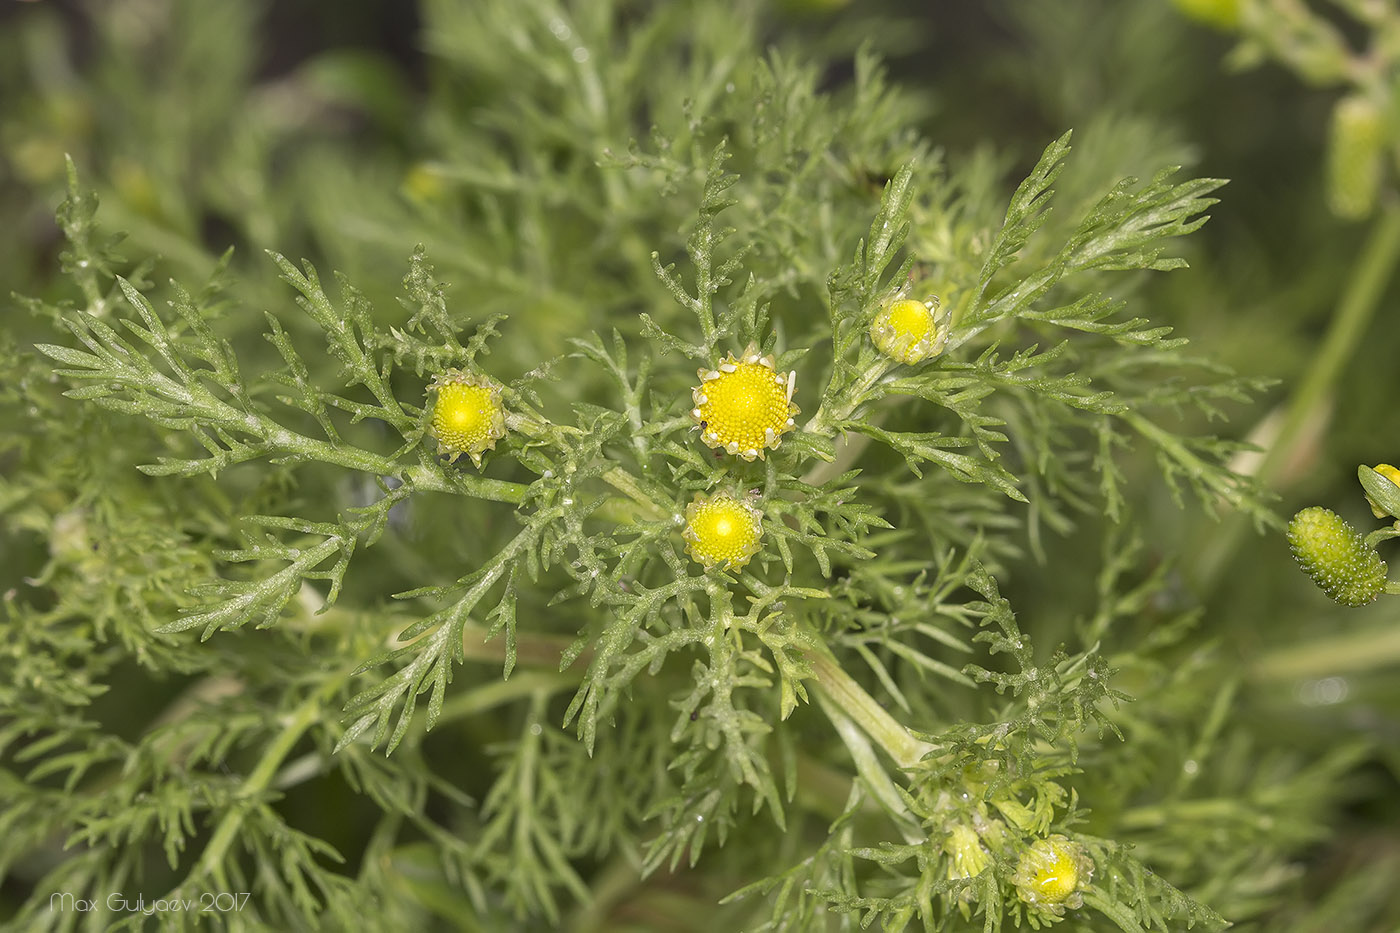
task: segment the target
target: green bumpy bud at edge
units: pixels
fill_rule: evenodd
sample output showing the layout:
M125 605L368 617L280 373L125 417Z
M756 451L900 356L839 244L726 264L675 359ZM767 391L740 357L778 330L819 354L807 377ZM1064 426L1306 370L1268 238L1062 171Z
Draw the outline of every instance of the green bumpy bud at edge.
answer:
M1204 24L1223 30L1235 30L1239 25L1241 10L1241 0L1172 0L1173 4L1185 15Z
M1298 564L1329 597L1340 604L1352 607L1363 606L1373 601L1385 588L1387 566L1375 551L1366 545L1361 535L1335 513L1322 507L1310 507L1297 513L1289 523L1287 537Z
M1333 110L1327 153L1326 180L1329 206L1336 215L1345 219L1361 219L1370 214L1376 204L1381 184L1385 139L1384 119L1379 107L1367 97L1355 95L1340 100Z

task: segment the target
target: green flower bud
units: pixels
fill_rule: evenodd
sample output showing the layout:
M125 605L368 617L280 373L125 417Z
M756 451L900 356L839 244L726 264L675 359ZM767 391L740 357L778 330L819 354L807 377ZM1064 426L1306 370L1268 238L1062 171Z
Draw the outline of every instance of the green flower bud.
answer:
M1393 465L1382 463L1371 469L1364 467L1358 468L1359 477L1366 491L1366 498L1375 517L1379 519L1390 518L1400 518L1400 470Z
M1381 182L1385 136L1384 121L1379 107L1368 98L1357 95L1341 99L1334 108L1328 144L1326 177L1329 206L1337 216L1347 219L1361 219L1370 214L1377 200Z
M1289 523L1287 537L1298 564L1329 597L1343 605L1354 607L1370 604L1385 587L1387 566L1375 551L1366 545L1361 535L1335 513L1322 507L1310 507L1297 513Z
M948 874L949 878L958 879L975 877L987 868L990 858L977 832L969 825L960 823L953 826L944 842L943 847L950 860Z
M1239 27L1241 0L1172 0L1173 4L1188 17L1218 29L1229 31Z

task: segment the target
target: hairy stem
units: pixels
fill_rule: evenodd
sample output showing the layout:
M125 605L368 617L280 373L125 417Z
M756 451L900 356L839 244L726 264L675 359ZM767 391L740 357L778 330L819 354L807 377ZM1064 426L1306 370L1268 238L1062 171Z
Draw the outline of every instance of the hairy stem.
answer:
M528 489L526 484L497 480L458 472L447 482L427 467L419 465L403 471L404 478L413 484L416 489L426 491L451 492L464 493L473 497L515 504L522 502Z

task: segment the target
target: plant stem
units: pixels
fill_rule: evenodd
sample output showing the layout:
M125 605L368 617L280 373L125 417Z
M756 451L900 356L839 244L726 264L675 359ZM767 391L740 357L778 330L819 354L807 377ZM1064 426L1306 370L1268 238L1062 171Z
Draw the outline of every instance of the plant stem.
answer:
M537 667L557 672L561 657L573 642L572 638L542 634L522 634L517 634L516 655L518 663ZM499 637L488 640L489 628L469 623L463 626L463 656L466 661L503 662L506 657L505 640ZM592 649L587 649L578 656L585 668L592 655Z
M855 765L857 774L868 792L898 827L906 842L916 845L920 838L917 824L912 819L894 783L861 729L837 708L835 702L824 692L817 692L816 699L849 752Z
M1260 462L1256 475L1263 486L1270 487L1278 480L1282 468L1294 458L1308 423L1318 409L1328 403L1329 395L1374 315L1400 256L1400 203L1392 199L1384 201L1367 240L1348 277L1347 286L1336 309L1323 342L1300 385L1289 400L1279 433ZM1196 569L1197 589L1204 598L1218 584L1246 529L1241 515L1232 515L1201 553Z
M867 400L869 393L879 381L892 367L891 361L881 358L876 358L868 365L855 386L846 391L844 401L831 412L827 412L825 403L821 404L816 412L803 428L806 432L824 435L831 433L831 423L845 419L858 407Z
M341 688L344 678L332 677L303 701L289 716L282 731L266 748L254 769L243 782L238 794L239 800L224 816L215 830L199 861L190 874L190 879L211 878L221 885L227 884L223 863L254 798L267 790L283 762L307 730L322 717L324 700Z
M525 484L498 480L458 473L448 482L426 466L418 465L403 471L404 478L420 491L455 492L464 493L479 498L515 504L522 502L529 487ZM391 463L388 470L376 471L392 474L396 471Z
M829 654L819 650L807 650L803 654L811 666L819 688L830 702L856 723L887 752L900 768L913 768L934 747L913 736L852 678L840 666Z
M1365 630L1347 634L1335 634L1310 642L1294 644L1265 653L1249 668L1249 676L1256 681L1282 681L1332 676L1376 669L1400 664L1400 629L1392 625L1379 630Z
M601 478L616 489L622 492L643 508L647 517L657 520L666 519L671 512L651 499L632 475L620 467L615 467L601 474Z
M1351 272L1346 290L1338 306L1322 346L1299 387L1291 399L1279 435L1261 463L1258 477L1267 484L1276 479L1279 470L1292 454L1300 432L1312 411L1324 402L1363 335L1377 307L1400 256L1400 203L1386 202L1375 222L1366 243Z

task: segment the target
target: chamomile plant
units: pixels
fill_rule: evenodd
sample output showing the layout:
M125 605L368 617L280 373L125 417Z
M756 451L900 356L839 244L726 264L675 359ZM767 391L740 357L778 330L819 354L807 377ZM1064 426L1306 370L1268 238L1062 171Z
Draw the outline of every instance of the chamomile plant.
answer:
M145 507L130 514L157 547L93 575L86 543L112 539L118 512L102 490L67 504L67 472L34 470L24 520L59 527L44 510L64 500L62 533L40 578L55 602L5 601L24 649L0 683L13 723L5 731L3 866L44 853L20 920L44 929L47 890L95 891L139 875L171 899L227 887L252 893L234 928L425 928L440 920L492 929L616 929L644 907L664 929L826 930L885 929L1224 929L1224 917L1134 853L1148 850L1175 867L1278 823L1278 865L1322 819L1265 795L1218 835L1181 833L1113 794L1145 779L1125 753L1181 731L1172 707L1140 712L1129 701L1146 668L1198 673L1199 654L1171 663L1195 616L1142 561L1131 527L1144 485L1168 486L1184 509L1232 507L1266 524L1273 517L1254 484L1226 466L1240 444L1179 432L1179 409L1245 397L1256 384L1201 365L1166 328L1126 313L1125 295L1182 264L1176 242L1205 222L1218 179L1104 179L1096 200L1056 204L1053 183L1072 154L1069 134L1050 141L1017 185L984 155L946 156L914 127L919 107L862 51L850 87L826 93L820 68L791 53L763 52L754 26L726 3L631 5L433 1L424 7L437 74L411 190L374 223L328 225L380 241L377 266L406 255L401 282L323 280L317 264L273 254L222 264L208 282L161 285L139 240L120 258L74 165L60 215L69 298L25 302L53 332L18 364L42 411L69 413L58 429ZM1062 566L1092 578L1096 602L1071 629L1052 605L1012 599L1027 562L1061 560L1044 542L1092 516L1116 523L1100 567ZM102 722L93 698L129 668L170 681L168 703L121 730ZM145 572L169 581L140 626L115 622ZM1311 558L1326 575L1355 547L1337 524L1310 525L1342 543ZM1255 871L1238 864L1210 879L1221 896L1254 890ZM84 680L59 675L78 653L107 658ZM82 436L95 423L122 426L123 447ZM251 284L262 268L281 275L275 299ZM1055 236L1041 235L1051 205L1071 217ZM335 801L327 823L299 816L321 798Z

